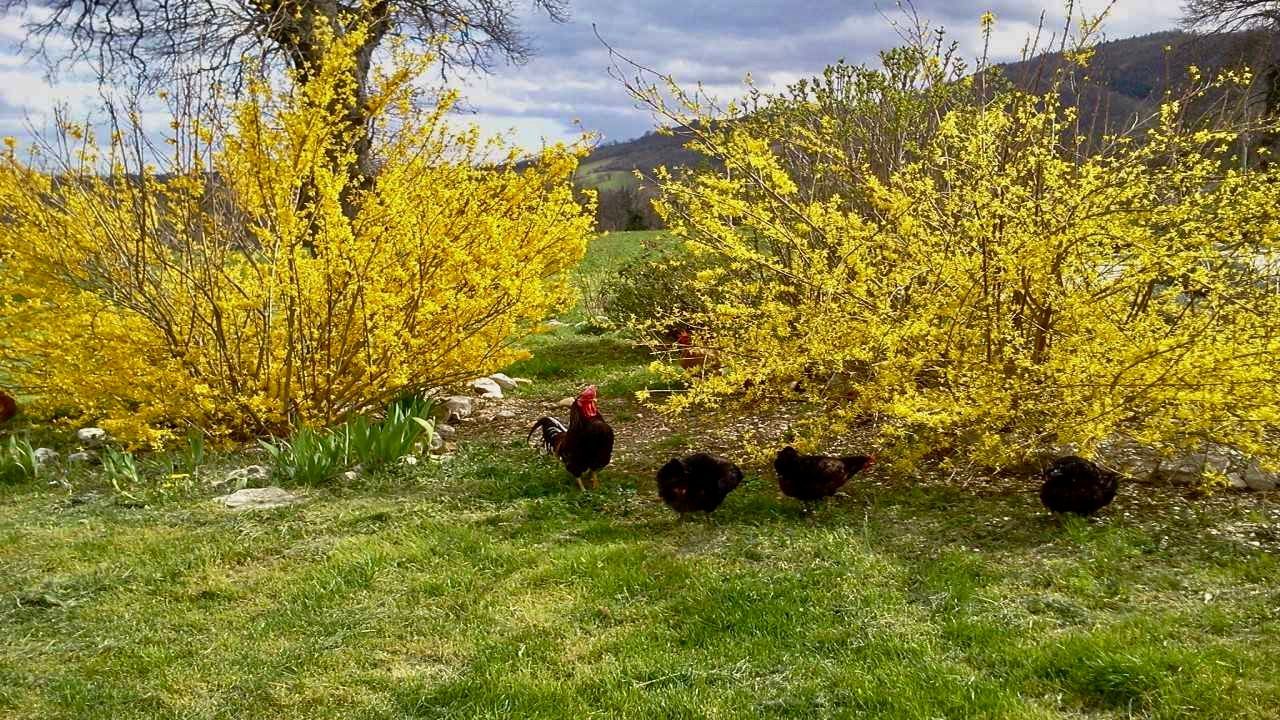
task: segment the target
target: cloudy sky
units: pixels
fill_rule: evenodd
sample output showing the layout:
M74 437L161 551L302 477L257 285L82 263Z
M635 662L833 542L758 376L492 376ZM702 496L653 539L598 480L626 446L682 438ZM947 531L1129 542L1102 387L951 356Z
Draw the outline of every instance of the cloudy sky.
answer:
M630 58L689 83L701 81L720 93L733 94L749 72L760 86L777 87L816 72L833 60L867 61L897 40L884 16L900 17L894 0L571 0L571 22L558 25L531 13L524 22L539 54L524 67L501 67L492 76L467 79L465 92L472 120L491 131L512 130L521 143L531 148L544 139L559 140L575 135L574 121L612 141L636 137L652 127L654 119L632 105L623 89L608 74L608 53L592 33L594 23L605 40ZM83 113L94 105L97 94L94 84L65 77L51 83L40 66L26 59L15 49L22 32L12 17L0 19L0 132L24 136L28 125L42 127L53 104L63 102ZM987 10L998 17L992 52L999 59L1014 59L1045 9L1055 30L1062 26L1062 2L1029 0L915 0L919 14L945 29L973 56L980 50L978 18ZM1106 37L1120 38L1174 27L1179 13L1179 0L1118 0L1106 28ZM1089 12L1099 11L1106 0L1079 0ZM530 0L512 0L526 10Z

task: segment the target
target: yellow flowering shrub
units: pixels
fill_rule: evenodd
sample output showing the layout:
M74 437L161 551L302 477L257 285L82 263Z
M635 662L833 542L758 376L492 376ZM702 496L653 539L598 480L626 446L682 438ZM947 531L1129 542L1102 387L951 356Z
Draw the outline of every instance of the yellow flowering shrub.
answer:
M535 329L548 310L571 299L565 272L583 257L593 214L574 199L571 180L583 147L553 146L523 164L518 149L445 122L455 96L448 94L423 108L413 82L430 67L430 59L399 48L385 67L375 69L369 100L380 167L368 187L352 187L352 127L333 118L353 91L350 68L360 32L335 39L305 83L252 84L244 98L220 112L216 95L176 102L172 136L157 169L135 125L116 130L99 147L94 129L65 123L56 141L26 151L9 142L0 161L0 378L33 398L28 409L33 414L99 422L120 439L157 445L195 425L216 436L237 438L287 430L292 423L325 424L392 398L496 369L518 356L512 341Z
M960 89L910 127L933 126L877 167L867 159L872 150L831 129L852 123L837 108L871 104L893 118L919 110L932 85L882 83L842 104L805 92L772 98L767 111L716 116L692 103L671 106L679 91L635 84L636 95L691 130L694 147L722 162L724 170L663 177L659 211L695 257L716 259L719 270L685 277L709 299L705 306L673 320L695 329L694 343L717 357L719 373L689 373L690 390L670 401L674 408L737 399L749 404L811 401L808 442L863 426L886 457L909 469L926 455L994 467L1016 465L1051 447L1074 446L1089 454L1106 438L1126 437L1171 450L1221 442L1273 463L1280 460L1280 170L1242 167L1238 157L1242 136L1260 129L1246 118L1209 125L1192 121L1186 111L1209 87L1208 81L1165 104L1160 114L1137 133L1106 138L1100 152L1083 153L1073 108L1063 107L1056 88L1037 96L998 83L979 89L973 76L937 80ZM897 65L878 72L921 78L940 61L912 53L886 56L887 62L920 64L920 72ZM868 139L887 124L862 129Z

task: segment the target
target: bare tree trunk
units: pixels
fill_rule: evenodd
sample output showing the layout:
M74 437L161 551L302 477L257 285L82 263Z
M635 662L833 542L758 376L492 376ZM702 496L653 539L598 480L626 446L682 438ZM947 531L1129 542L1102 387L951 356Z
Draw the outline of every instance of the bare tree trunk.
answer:
M1263 107L1264 117L1274 123L1280 123L1280 57L1280 53L1275 46L1280 44L1280 34L1273 35L1270 63L1263 75L1265 85L1264 90ZM1273 129L1263 134L1259 142L1259 147L1267 149L1268 153L1259 164L1264 170L1273 163L1277 162L1277 155L1280 155L1280 131Z
M376 175L368 104L369 94L369 76L375 51L390 27L389 7L385 1L367 6L364 16L357 19L367 33L364 43L357 50L352 72L353 94L336 98L330 112L335 121L343 123L342 133L351 138L355 157L346 169L349 177L342 199L343 211L348 218L353 218L357 207L355 196L371 187ZM277 15L287 18L273 26L270 36L282 49L299 82L307 82L323 60L324 47L317 40L317 30L326 25L337 35L351 30L343 25L338 4L332 0L280 0L275 7ZM314 187L304 187L299 197L299 206L307 205L315 199Z

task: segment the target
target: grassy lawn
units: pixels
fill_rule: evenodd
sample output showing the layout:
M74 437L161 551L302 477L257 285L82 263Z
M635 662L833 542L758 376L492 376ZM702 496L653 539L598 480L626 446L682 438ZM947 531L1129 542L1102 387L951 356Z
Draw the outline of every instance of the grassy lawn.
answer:
M0 486L0 718L710 718L759 717L978 718L1276 718L1280 702L1280 505L1273 494L1233 494L1195 501L1167 489L1129 485L1099 520L1058 522L1040 510L1030 479L947 486L934 479L867 476L810 518L778 495L771 472L759 465L712 519L681 522L657 501L651 473L670 454L718 441L722 421L712 415L666 419L628 395L649 381L648 356L618 336L585 334L567 325L534 341L535 357L511 369L536 381L508 404L518 418L465 422L460 450L451 460L309 491L303 506L235 515L209 502L216 493L203 478L162 479L124 499L92 477L77 478L74 489ZM559 466L524 447L518 430L587 380L602 384L602 409L619 430L620 451L599 492L580 494ZM585 272L600 273L636 249L636 237L618 233L598 240Z

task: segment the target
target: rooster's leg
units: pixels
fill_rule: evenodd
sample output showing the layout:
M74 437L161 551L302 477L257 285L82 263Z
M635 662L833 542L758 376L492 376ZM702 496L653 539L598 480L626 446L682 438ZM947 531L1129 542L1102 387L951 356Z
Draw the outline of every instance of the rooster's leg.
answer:
M583 481L581 476L576 476L575 480L580 491L584 492L587 490L584 486Z
M592 470L589 476L592 488L593 489L598 489L599 487L598 470Z

